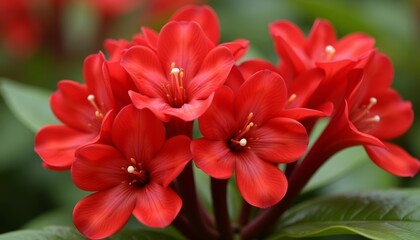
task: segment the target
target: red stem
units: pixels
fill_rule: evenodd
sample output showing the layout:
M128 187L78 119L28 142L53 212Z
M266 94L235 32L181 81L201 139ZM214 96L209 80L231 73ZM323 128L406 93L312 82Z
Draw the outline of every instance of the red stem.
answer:
M219 232L219 239L229 240L233 240L233 233L229 216L227 202L227 180L223 179L223 180L211 178L211 191L213 204L213 208L216 221L217 228Z
M243 201L242 205L241 210L238 217L238 225L241 227L246 225L249 221L249 219L251 215L252 206L244 200Z
M199 201L196 189L192 162L189 162L186 166L177 179L177 188L183 202L182 211L187 219L192 228L194 236L206 236L207 239L217 239L217 234L208 223L206 214L207 214ZM186 122L180 119L176 118L172 118L172 120L166 123L167 139L177 135L185 135L191 138L192 136L193 122Z

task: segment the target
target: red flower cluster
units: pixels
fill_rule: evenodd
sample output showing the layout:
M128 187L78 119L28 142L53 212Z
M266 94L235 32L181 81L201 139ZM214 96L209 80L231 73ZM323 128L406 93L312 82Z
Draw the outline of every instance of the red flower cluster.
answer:
M187 4L203 3L205 0L113 0L46 0L42 1L24 0L0 0L0 39L6 53L15 58L24 59L32 56L41 45L56 51L62 51L61 47L63 38L62 33L64 14L65 9L72 5L79 3L89 5L92 11L98 14L98 22L104 25L102 28L107 28L116 18L128 13L142 12L141 19L150 22L175 11L177 7ZM56 52L56 54L63 54L60 52Z
M158 33L145 27L131 40L107 40L108 61L101 52L87 57L84 66L84 84L66 80L59 82L57 91L51 96L51 108L63 124L46 126L37 133L34 147L48 169L70 169L74 183L83 190L96 192L76 204L73 217L76 226L86 237L96 239L110 236L122 228L132 214L143 224L152 227L164 227L172 223L187 236L197 237L204 232L213 237L228 238L230 225L222 220L228 215L219 212L224 208L214 195L216 224L219 233L213 234L211 219L204 220L208 214L199 203L193 206L182 207L182 201L196 202L191 166L192 162L214 180L214 194L223 196L227 185L220 184L234 176L240 193L248 204L261 208L273 207L273 214L262 214L258 223L249 223L253 230L276 214L277 219L284 208L300 191L315 171L336 152L353 145L363 145L371 158L378 166L398 176L413 176L420 168L420 162L389 141L407 131L413 120L411 104L405 101L390 87L393 77L393 69L390 60L374 48L374 39L362 34L352 34L337 41L332 25L324 20L317 20L308 38L293 24L283 21L272 23L270 29L277 53L282 60L278 67L260 58L236 63L247 50L248 40L239 40L219 44L220 29L216 13L209 7L187 6L178 11ZM330 117L329 125L307 153L308 137L316 120L322 117ZM192 123L197 120L202 137L192 139ZM243 227L243 235L249 237L255 235L247 225Z

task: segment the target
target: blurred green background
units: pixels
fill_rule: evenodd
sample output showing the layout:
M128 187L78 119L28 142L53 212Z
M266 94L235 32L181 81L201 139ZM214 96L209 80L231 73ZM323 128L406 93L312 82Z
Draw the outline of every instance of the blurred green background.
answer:
M333 23L340 37L353 32L364 32L376 38L376 47L391 58L395 67L395 77L393 85L405 99L412 101L415 113L420 113L420 1L380 0L287 0L209 0L208 4L216 10L220 18L222 34L222 41L230 41L237 38L245 38L251 40L251 47L248 57L263 57L275 63L277 58L273 49L273 44L268 33L268 23L278 19L290 19L307 33L316 17L328 19ZM34 228L54 224L72 225L71 215L72 209L76 202L86 194L73 186L69 172L56 172L43 169L40 158L33 152L33 141L35 133L31 131L16 118L2 99L0 105L0 233L23 228ZM60 21L60 52L53 48L52 37L47 42L44 38L32 55L23 57L13 57L2 49L0 53L0 76L22 83L54 91L59 80L66 79L82 81L82 62L87 55L103 49L101 43L106 38L123 38L130 39L133 34L139 31L141 25L146 24L158 30L170 15L171 10L154 17L147 17L142 8L137 8L106 22L107 29L103 32L100 15L82 1L69 1L62 10ZM375 167L369 160L355 165L344 176L311 193L316 195L376 188L411 187L420 187L420 177L409 179L396 178ZM420 120L416 118L411 130L395 141L417 158L420 154ZM38 13L44 25L47 18L44 12ZM45 109L46 105L38 108Z

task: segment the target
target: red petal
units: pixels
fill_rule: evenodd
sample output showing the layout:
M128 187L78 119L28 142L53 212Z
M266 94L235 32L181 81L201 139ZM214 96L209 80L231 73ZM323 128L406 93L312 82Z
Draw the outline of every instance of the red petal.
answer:
M232 55L228 49L224 47L216 47L208 53L203 62L197 74L191 79L189 83L186 87L187 94L190 101L194 99L205 99L211 94L218 88L223 85L227 78L232 67L235 63L234 59Z
M240 192L244 199L250 204L256 207L263 208L269 207L279 202L285 194L287 190L287 179L281 170L275 165L271 163L263 161L256 156L252 154L252 156L248 150L247 154L240 154L241 159L236 161L236 181Z
M107 112L109 110L114 108L114 101L109 80L104 76L103 67L105 59L102 53L97 53L99 54L94 54L90 55L85 59L83 68L84 74L84 79L86 83L87 89L89 94L94 94L96 102L98 106L103 112Z
M305 152L308 145L308 136L306 132L305 127L295 120L287 118L274 118L265 123L263 126L257 127L251 130L252 137L259 139L250 143L251 151L255 152L258 156L260 158L266 161L270 161L276 163L287 163L295 161Z
M74 223L78 230L85 236L90 239L100 239L105 238L114 234L122 228L128 221L134 208L136 200L136 195L128 185L119 184L115 187L92 194L78 202L73 211L73 217Z
M229 87L230 88L236 93L245 80L241 72L237 66L235 65L234 65L231 70L224 85Z
M170 21L194 21L198 23L205 32L208 37L216 46L218 42L220 37L220 32L219 21L216 13L211 7L207 6L202 6L188 5L178 10L171 18Z
M129 91L129 95L132 101L134 106L139 109L143 109L145 108L150 110L154 113L156 117L165 122L169 121L170 117L170 116L166 114L166 110L172 107L161 98L151 98L133 91Z
M305 71L298 75L294 80L292 84L288 87L289 95L295 94L296 97L292 100L288 102L287 106L288 108L301 107L305 107L308 102L317 88L320 84L322 80L324 80L325 75L323 71L319 69L310 69L312 70Z
M386 56L380 53L374 52L369 58L367 63L364 69L364 74L363 78L362 83L355 91L354 95L349 103L351 104L351 100L356 102L365 100L366 98L375 97L383 93L389 89L392 83L394 75L394 71L392 63L390 59ZM353 98L357 98L354 101Z
M324 145L332 151L338 151L351 146L360 145L375 145L380 147L384 147L382 141L372 135L366 134L357 130L357 129L349 119L348 115L348 111L347 102L344 103L337 111L331 119L329 124L321 136L325 142ZM331 139L336 139L332 142Z
M153 181L158 183L166 187L179 175L184 168L187 163L192 159L190 148L190 144L191 140L186 136L182 135L178 135L167 140L162 148L154 159L148 164L148 168L151 173L151 177Z
M133 79L135 84L142 94L149 96L149 97L166 99L166 95L163 90L162 85L167 83L167 79L160 62L155 52L148 48L141 46L136 46L129 49L123 56L121 60L121 65L123 66Z
M310 59L315 60L319 59L324 51L326 46L335 44L336 38L336 34L334 29L330 22L322 19L317 19L314 23L312 27L311 31L308 37L308 41L305 49Z
M241 73L245 79L249 79L252 75L261 70L270 70L274 72L278 72L278 69L271 63L265 60L261 59L252 59L242 62L239 66L239 68Z
M82 148L76 152L76 156L77 160L72 164L72 179L76 186L81 189L87 191L97 191L106 189L118 185L126 179L127 173L126 171L121 169L123 166L124 168L128 165L129 161L123 157L119 151L109 145L97 144L93 144Z
M214 94L211 94L209 97L203 100L193 100L188 103L183 104L181 108L169 108L165 109L165 113L168 115L177 117L187 122L192 121L200 117L208 108L212 102Z
M215 178L224 179L230 178L232 176L236 161L238 157L234 154L230 150L225 141L221 140L218 141L208 140L204 138L199 138L201 139L196 139L191 142L191 149L194 159L195 164L202 170L207 174Z
M142 27L141 29L142 35L148 46L154 50L155 51L157 51L157 45L159 34L155 31L152 29L146 27Z
M171 64L175 63L176 67L183 69L185 74L184 81L184 85L188 87L188 82L192 77L196 75L205 57L210 49L210 43L208 38L199 25L195 22L175 22L173 21L166 24L161 30L158 42L158 55L164 70L168 75L171 70Z
M129 105L122 109L115 118L112 130L112 138L116 147L125 155L126 159L134 158L138 162L145 163L153 158L164 144L165 136L165 132L163 124L147 109L141 110L136 109L133 105Z
M380 147L372 146L366 146L365 144L365 149L373 162L383 169L395 175L403 177L412 177L419 171L420 167L420 162L415 158L411 156L404 150L398 146L391 143L384 142L384 148Z
M282 117L286 117L294 119L300 121L309 118L313 118L326 117L331 115L333 111L334 107L334 106L331 102L327 102L319 107L318 109L302 108L297 108L287 109L283 111L282 116Z
M228 138L236 128L235 124L235 120L233 114L235 108L234 105L234 96L232 91L227 87L222 87L216 91L215 96L211 105L203 115L199 119L199 128L201 133L205 138L215 140L223 140Z
M172 189L163 187L153 182L152 182L143 188L139 190L137 197L136 205L133 213L136 218L142 223L147 226L157 228L162 228L168 226L175 218L179 212L181 208L182 204L182 200L180 198Z
M285 62L289 65L293 66L295 71L300 72L306 69L311 68L310 64L308 57L305 52L305 48L306 40L301 30L292 23L287 21L277 21L270 24L269 27L270 33L274 41L275 48L278 55L279 55L283 62Z
M220 46L223 46L228 48L235 58L237 60L238 60L245 55L248 50L249 46L249 40L243 39L238 39L231 42L228 42L220 44Z
M364 56L374 48L375 40L371 37L364 34L356 33L348 35L337 42L335 46L336 50L336 54L334 55L334 59L338 60L347 59L357 59Z
M77 82L68 80L63 80L58 83L58 90L52 94L50 99L50 103L52 110L58 119L65 124L72 128L79 130L79 131L90 132L97 131L88 126L89 122L90 123L95 116L95 110L92 106L87 99L88 94L87 90L85 86Z
M281 76L269 70L262 70L253 75L247 80L245 82L238 91L234 105L237 111L236 114L239 120L245 121L250 113L252 112L254 116L252 120L255 123L259 125L263 123L267 120L274 117L280 116L281 113L287 100L287 89ZM238 124L242 126L244 124Z
M392 139L400 136L406 132L410 128L412 124L414 119L414 115L411 103L406 101L403 101L397 92L391 89L390 88L387 92L377 97L378 103L372 108L371 112L372 116L376 115L380 116L380 120L377 124L369 133L379 138L384 139Z
M104 65L104 71L106 80L110 82L112 87L113 94L115 98L115 108L118 111L125 106L131 103L131 100L127 92L131 90L138 91L132 79L125 69L121 66L119 61L115 62L106 62Z
M42 159L46 164L56 168L69 168L73 162L75 158L75 151L79 148L91 142L94 142L98 134L87 133L81 132L73 129L66 126L60 125L50 125L42 128L37 134L35 140L35 150Z

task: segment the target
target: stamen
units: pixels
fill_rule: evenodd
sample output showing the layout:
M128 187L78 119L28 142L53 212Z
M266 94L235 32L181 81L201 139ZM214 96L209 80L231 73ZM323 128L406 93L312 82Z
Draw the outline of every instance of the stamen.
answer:
M98 118L103 118L103 115L100 109L96 103L95 100L95 96L93 94L89 94L87 98L87 99L94 108L96 110L95 112L95 116Z
M174 107L180 107L185 103L187 99L186 92L183 86L183 84L184 72L182 68L177 68L175 62L172 62L170 66L171 69L169 73L169 83L165 85L166 84L162 84L162 89L166 92L166 96L169 104Z
M288 103L290 103L296 99L297 95L293 93L294 94L291 94L288 100Z
M373 129L381 120L381 119L380 115L375 114L377 115L370 114L371 110L378 102L377 98L373 97L369 98L369 103L353 109L350 114L350 119L357 128L358 130L363 132L367 132Z
M145 171L141 169L139 170L131 165L127 167L127 171L128 173L143 177L143 176L145 172ZM139 166L140 168L142 167L140 166Z
M370 110L373 106L377 104L378 101L377 100L375 97L372 97L368 100L370 101L368 106L367 107L368 110Z
M254 127L257 125L255 124L251 121L253 117L253 112L250 112L247 118L246 122L244 126L241 130L239 130L237 134L231 139L229 140L234 144L230 146L237 150L238 150L242 147L243 147L247 146L248 142L248 140L243 136L247 133ZM249 140L251 140L254 138L250 137ZM248 148L250 148L249 145Z
M136 170L135 169L134 167L130 165L131 166L127 167L127 171L128 173L132 173Z
M366 121L376 122L377 123L381 121L381 119L379 115L376 115L372 117L365 120Z
M371 112L369 111L373 108L372 107L376 105L378 101L377 98L373 97L372 96L369 100L369 104L361 107L360 110L357 111L353 114L352 119L353 123L355 123L361 120Z
M244 138L243 138L239 141L239 145L243 147L247 145L247 140Z
M336 50L332 45L327 45L325 48L325 60L332 60L335 54Z
M171 73L169 74L174 75L176 74L177 76L180 71L180 69L175 67L174 66L171 70Z

